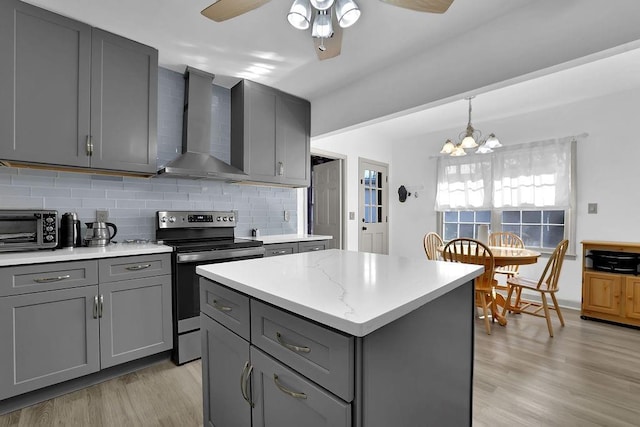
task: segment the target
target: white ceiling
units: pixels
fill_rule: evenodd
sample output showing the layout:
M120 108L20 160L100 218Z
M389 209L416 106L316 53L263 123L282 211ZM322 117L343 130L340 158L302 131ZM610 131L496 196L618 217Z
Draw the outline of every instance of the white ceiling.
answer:
M417 12L397 7L376 0L358 0L362 13L360 20L352 27L344 30L342 52L338 57L323 61L317 60L310 32L297 30L288 24L286 16L293 0L273 0L257 9L222 23L209 20L199 13L214 0L108 0L26 0L28 2L157 48L161 66L180 72L184 71L186 65L216 74L250 79L311 100L317 95L337 88L373 70L377 70L398 62L460 33L461 29L469 31L492 19L524 4L527 0L456 0L445 14L433 14Z
M462 34L479 28L530 3L526 0L456 0L445 14L425 14L396 7L374 0L358 0L362 13L361 19L352 27L344 30L342 54L330 60L318 61L310 34L293 29L286 20L286 14L293 0L274 0L255 10L223 23L212 22L199 13L214 0L26 0L30 3L158 48L160 66L180 72L188 65L217 75L251 79L310 100L337 89L359 78L402 62ZM474 122L541 108L640 86L640 54L635 50L482 94L474 100ZM364 135L390 135L396 140L422 134L428 123L430 131L464 126L467 115L466 100L456 101L356 129ZM235 80L218 78L216 84L227 84ZM393 76L389 76L389 84L394 84Z

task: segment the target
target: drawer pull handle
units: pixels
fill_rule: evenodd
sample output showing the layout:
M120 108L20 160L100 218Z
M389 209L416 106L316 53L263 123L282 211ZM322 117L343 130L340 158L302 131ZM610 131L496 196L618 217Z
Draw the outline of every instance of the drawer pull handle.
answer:
M44 278L33 279L35 282L40 283L46 283L59 281L67 279L71 278L70 277L70 275L65 275L61 276Z
M240 384L241 393L244 400L253 408L254 404L250 399L248 395L248 382L254 366L250 366L248 360L245 364L241 373Z
M221 305L217 300L213 300L213 307L220 311L227 312L228 312L232 311L232 307Z
M308 347L304 346L298 346L294 345L284 342L280 333L281 332L277 332L276 335L277 339L280 344L286 348L290 349L289 350L301 353L310 353L311 351L312 350Z
M318 251L322 249L322 247L313 247L309 250L314 251Z
M287 253L287 251L285 250L274 250L273 252L272 250L272 255L282 255Z
M279 390L280 389L283 393L287 394L292 397L300 399L307 399L307 395L304 393L296 392L289 390L282 385L279 381L279 377L275 374L273 375L274 381Z
M147 268L151 267L151 264L143 264L139 265L126 267L127 270L134 271L142 270Z

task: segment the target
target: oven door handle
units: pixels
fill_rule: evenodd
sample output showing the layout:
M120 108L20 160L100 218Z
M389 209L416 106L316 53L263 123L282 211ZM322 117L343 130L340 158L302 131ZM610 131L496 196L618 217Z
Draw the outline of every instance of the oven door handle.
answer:
M215 250L185 253L176 255L176 263L184 263L219 260L227 260L231 261L235 258L248 257L252 256L255 257L263 257L265 253L264 247L254 247L250 248L232 249Z

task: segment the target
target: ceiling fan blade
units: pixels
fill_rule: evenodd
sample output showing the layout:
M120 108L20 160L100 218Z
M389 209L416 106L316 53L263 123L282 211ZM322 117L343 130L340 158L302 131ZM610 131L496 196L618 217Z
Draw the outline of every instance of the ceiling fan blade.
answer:
M410 9L416 11L434 13L443 13L447 11L449 7L453 2L453 0L380 0L386 3L400 7Z
M218 0L200 12L202 15L217 22L221 22L235 17L250 11L259 7L270 1L271 0Z
M341 51L343 29L336 23L334 18L334 31L333 35L329 38L324 39L314 38L314 43L316 52L319 60L324 60L332 58L340 55ZM324 46L324 50L321 50L321 46Z

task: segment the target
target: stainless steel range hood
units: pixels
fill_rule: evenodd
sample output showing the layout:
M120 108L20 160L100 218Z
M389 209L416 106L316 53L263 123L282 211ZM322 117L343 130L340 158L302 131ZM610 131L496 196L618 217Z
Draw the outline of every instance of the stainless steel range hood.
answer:
M210 155L211 131L212 84L214 75L187 66L185 73L185 104L183 120L183 130L182 153L179 157L169 163L162 169L158 171L159 174L183 177L219 179L229 181L240 181L248 179L248 175L241 170Z

